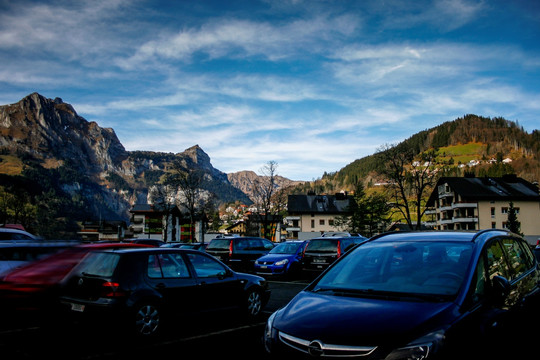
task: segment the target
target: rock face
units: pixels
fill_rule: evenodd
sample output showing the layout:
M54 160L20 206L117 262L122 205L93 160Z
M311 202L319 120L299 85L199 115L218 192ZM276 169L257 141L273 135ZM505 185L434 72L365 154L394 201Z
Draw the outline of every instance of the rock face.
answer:
M13 153L27 153L38 159L45 160L52 159L63 160L70 159L83 167L88 175L99 175L105 172L124 172L122 161L127 158L127 153L117 137L113 129L100 127L97 123L87 121L78 115L71 105L64 103L59 97L53 100L45 98L37 93L33 93L15 104L0 107L0 146L8 149Z
M240 172L231 173L227 174L228 181L232 184L231 185L239 189L249 197L252 201L256 201L254 193L254 190L256 182L261 176L252 171L238 171ZM297 185L304 182L295 181L285 178L281 176L276 176L275 179L276 187L276 191L279 191L281 189Z
M11 155L29 160L31 164L48 168L69 167L69 171L77 173L73 180L59 184L64 191L73 195L81 195L88 200L93 211L105 214L115 213L124 220L129 219L129 211L134 203L146 202L149 187L159 181L160 177L168 171L173 163L180 163L183 171L199 170L205 173L204 189L216 195L218 202L238 200L249 203L248 196L230 184L226 174L214 168L211 163L210 158L197 144L178 154L140 151L128 152L119 141L113 129L100 127L97 123L88 121L78 115L72 106L63 102L61 98L49 99L34 92L15 104L0 106L0 154Z

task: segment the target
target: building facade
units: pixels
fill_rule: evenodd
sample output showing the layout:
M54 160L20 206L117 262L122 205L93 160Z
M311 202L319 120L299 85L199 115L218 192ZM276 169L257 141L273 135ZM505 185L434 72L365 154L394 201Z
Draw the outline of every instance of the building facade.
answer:
M354 200L350 195L340 193L333 195L316 195L312 194L304 195L289 195L287 207L289 215L285 218L286 224L287 238L304 240L318 236L325 232L329 232L344 231L345 229L336 226L336 217L350 214L349 209Z
M427 218L431 218L425 224L439 230L476 230L492 228L506 229L508 224L508 211L512 203L521 226L521 231L530 244L535 244L540 236L540 197L538 187L530 182L513 175L509 175L498 178L453 177L442 177L438 182L427 203L428 209L426 213Z
M135 204L130 211L131 215L131 223L130 228L136 238L143 238L163 240L169 242L173 241L192 242L204 241L204 231L207 226L207 219L205 215L197 216L191 229L190 219L182 214L176 205L167 211L158 205L148 204Z

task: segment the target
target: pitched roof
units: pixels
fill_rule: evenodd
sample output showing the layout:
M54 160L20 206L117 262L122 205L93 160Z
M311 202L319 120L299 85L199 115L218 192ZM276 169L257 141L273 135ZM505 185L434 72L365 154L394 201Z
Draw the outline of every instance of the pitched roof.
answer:
M539 190L537 186L521 178L511 175L500 177L486 177L482 178L470 177L443 177L438 181L437 186L431 195L428 204L434 202L438 195L438 191L437 187L440 185L448 184L452 191L458 194L463 198L469 200L491 200L540 201L540 197Z
M349 206L354 204L354 198L344 195L288 195L288 209L289 213L321 213L332 214L345 213L349 211Z

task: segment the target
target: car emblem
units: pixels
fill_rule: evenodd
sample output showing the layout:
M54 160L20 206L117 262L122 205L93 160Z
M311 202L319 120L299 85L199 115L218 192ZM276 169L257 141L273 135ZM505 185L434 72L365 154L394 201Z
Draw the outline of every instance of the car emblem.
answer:
M82 286L84 282L83 278L80 278L78 281L78 285L81 286Z
M312 340L308 346L308 352L311 356L315 357L319 357L324 355L324 352L322 343L318 340L314 340L313 342Z

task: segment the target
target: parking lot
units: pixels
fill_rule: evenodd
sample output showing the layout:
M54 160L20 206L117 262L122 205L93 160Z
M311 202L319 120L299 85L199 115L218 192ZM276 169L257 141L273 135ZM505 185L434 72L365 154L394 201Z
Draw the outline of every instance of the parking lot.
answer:
M2 359L41 359L50 356L56 359L141 359L154 358L159 359L178 354L176 357L190 358L227 355L236 358L265 358L266 356L261 340L266 318L274 311L286 303L298 292L307 285L304 281L282 282L271 281L270 285L272 295L263 315L256 322L250 322L234 314L219 316L211 314L198 318L170 324L161 336L151 340L142 342L130 337L124 336L104 327L96 328L88 328L80 324L58 328L53 331L30 321L20 324L0 325L0 355Z

